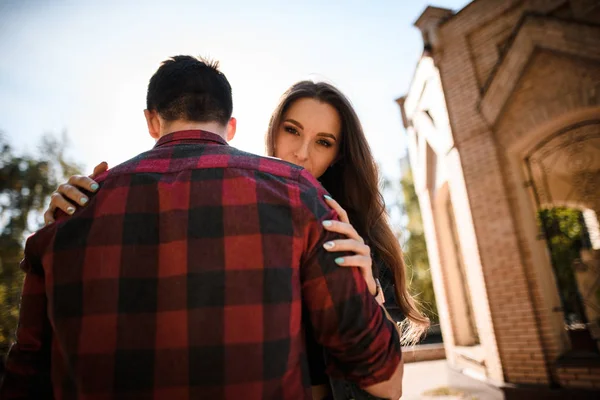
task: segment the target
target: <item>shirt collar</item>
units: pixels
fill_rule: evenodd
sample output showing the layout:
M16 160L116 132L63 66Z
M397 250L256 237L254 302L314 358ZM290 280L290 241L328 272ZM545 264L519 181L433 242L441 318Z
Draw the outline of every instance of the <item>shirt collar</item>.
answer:
M184 130L170 133L160 138L155 144L154 148L160 147L166 145L174 145L183 142L211 142L222 145L228 145L225 139L215 133L199 130Z

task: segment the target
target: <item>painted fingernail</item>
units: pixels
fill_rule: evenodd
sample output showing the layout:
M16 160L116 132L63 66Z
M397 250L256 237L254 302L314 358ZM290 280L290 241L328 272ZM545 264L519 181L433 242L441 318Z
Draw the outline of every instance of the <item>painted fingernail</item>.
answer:
M333 198L332 197L328 195L324 195L324 198L328 200L333 200Z
M344 258L342 257L338 257L340 258L336 258L335 261L338 264L343 264L344 262Z
M81 197L80 202L83 206L84 205L88 202L88 199L85 197Z
M332 221L323 221L323 226L328 227L332 226L333 222L332 224Z
M92 191L94 191L98 190L99 186L97 183L92 183L90 187Z
M75 208L73 207L68 207L67 209L67 213L69 214L73 214L75 212Z
M335 245L335 243L331 241L324 243L324 248L328 249L332 249Z

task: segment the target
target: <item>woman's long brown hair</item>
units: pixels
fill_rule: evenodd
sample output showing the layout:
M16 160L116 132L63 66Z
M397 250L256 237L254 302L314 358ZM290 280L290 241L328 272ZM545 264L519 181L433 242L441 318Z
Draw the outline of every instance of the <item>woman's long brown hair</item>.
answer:
M295 84L286 91L270 119L266 140L267 155L275 156L275 137L284 115L292 103L301 98L311 98L329 104L337 110L342 123L342 137L339 158L319 179L323 186L340 204L348 213L355 228L376 255L391 271L393 275L398 306L406 318L401 324L403 334L401 340L402 344L415 344L429 326L429 319L420 312L407 288L405 266L400 245L388 222L383 198L378 187L379 182L378 169L363 131L360 121L349 100L333 86L323 82L302 81ZM379 275L374 263L374 277Z

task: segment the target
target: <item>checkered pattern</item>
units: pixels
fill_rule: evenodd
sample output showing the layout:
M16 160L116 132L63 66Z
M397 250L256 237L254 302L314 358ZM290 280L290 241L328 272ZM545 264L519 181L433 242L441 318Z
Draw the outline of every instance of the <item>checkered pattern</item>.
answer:
M307 172L290 164L241 152L227 145L219 136L206 132L185 130L162 137L155 148L107 172L98 179L101 188L77 214L43 229L28 239L22 266L26 273L17 341L7 357L7 374L0 392L2 398L110 399L117 398L146 399L240 399L310 399L310 384L305 350L304 327L310 321L315 339L332 357L328 372L367 385L388 379L401 359L397 333L368 292L363 279L357 270L337 267L333 260L338 254L326 252L321 245L337 236L322 230L321 221L335 217L322 200L324 190Z

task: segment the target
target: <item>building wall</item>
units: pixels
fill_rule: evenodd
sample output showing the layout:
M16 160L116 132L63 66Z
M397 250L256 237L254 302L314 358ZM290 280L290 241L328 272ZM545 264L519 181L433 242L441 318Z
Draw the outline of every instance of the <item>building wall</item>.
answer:
M407 97L401 100L401 107L411 121L411 126L407 126L409 159L413 173L415 189L418 195L427 246L432 278L436 299L444 298L449 300L442 302L438 301L439 318L447 358L453 364L454 358L452 348L454 341L453 318L450 305L452 298L447 294L450 289L443 274L438 242L432 208L430 188L435 190L435 182L429 182L427 178L432 175L429 170L428 166L438 165L437 160L431 160L431 148L428 155L428 147L435 146L439 154L444 154L444 149L451 147L451 134L438 71L435 67L431 58L422 58L417 66L411 91ZM440 122L433 124L424 110L428 110L431 116L436 115Z
M424 85L418 71L426 64L421 61L404 105L405 118L413 145L413 169L420 170L425 183L428 177L444 170L444 176L433 186L423 183L420 193L423 198L425 228L437 232L428 234L428 245L432 242L434 284L441 314L446 309L451 316L453 296L444 279L444 257L438 217L436 222L435 202L445 186L450 195L457 224L460 247L465 265L474 314L484 356L484 374L493 381L520 384L557 384L573 387L600 387L600 365L558 366L557 361L571 346L564 330L559 298L545 245L539 238L531 192L526 183L523 160L532 147L565 127L600 116L600 7L597 1L577 0L476 0L455 15L432 26L427 20L427 14L435 16L432 11L426 11L417 23L432 45L433 62L438 70L448 115L449 138L442 134L437 138L425 129L419 101ZM442 326L448 359L452 363L458 364L453 334L444 330L456 330L450 317ZM428 165L422 140L427 140L439 160L437 166Z
M454 144L439 73L430 57L424 57L418 64L410 92L402 102L406 117L410 119L410 124L407 128L409 140L409 155L415 179L415 188L419 197L428 249L434 287L438 301L438 309L448 362L459 369L468 368L471 373L486 375L486 370L479 364L482 345L487 351L487 368L496 360L498 372L490 378L501 383L503 379L487 298L484 288L482 270L472 219L459 155ZM475 342L480 342L481 346L471 346ZM460 271L460 263L465 271Z

